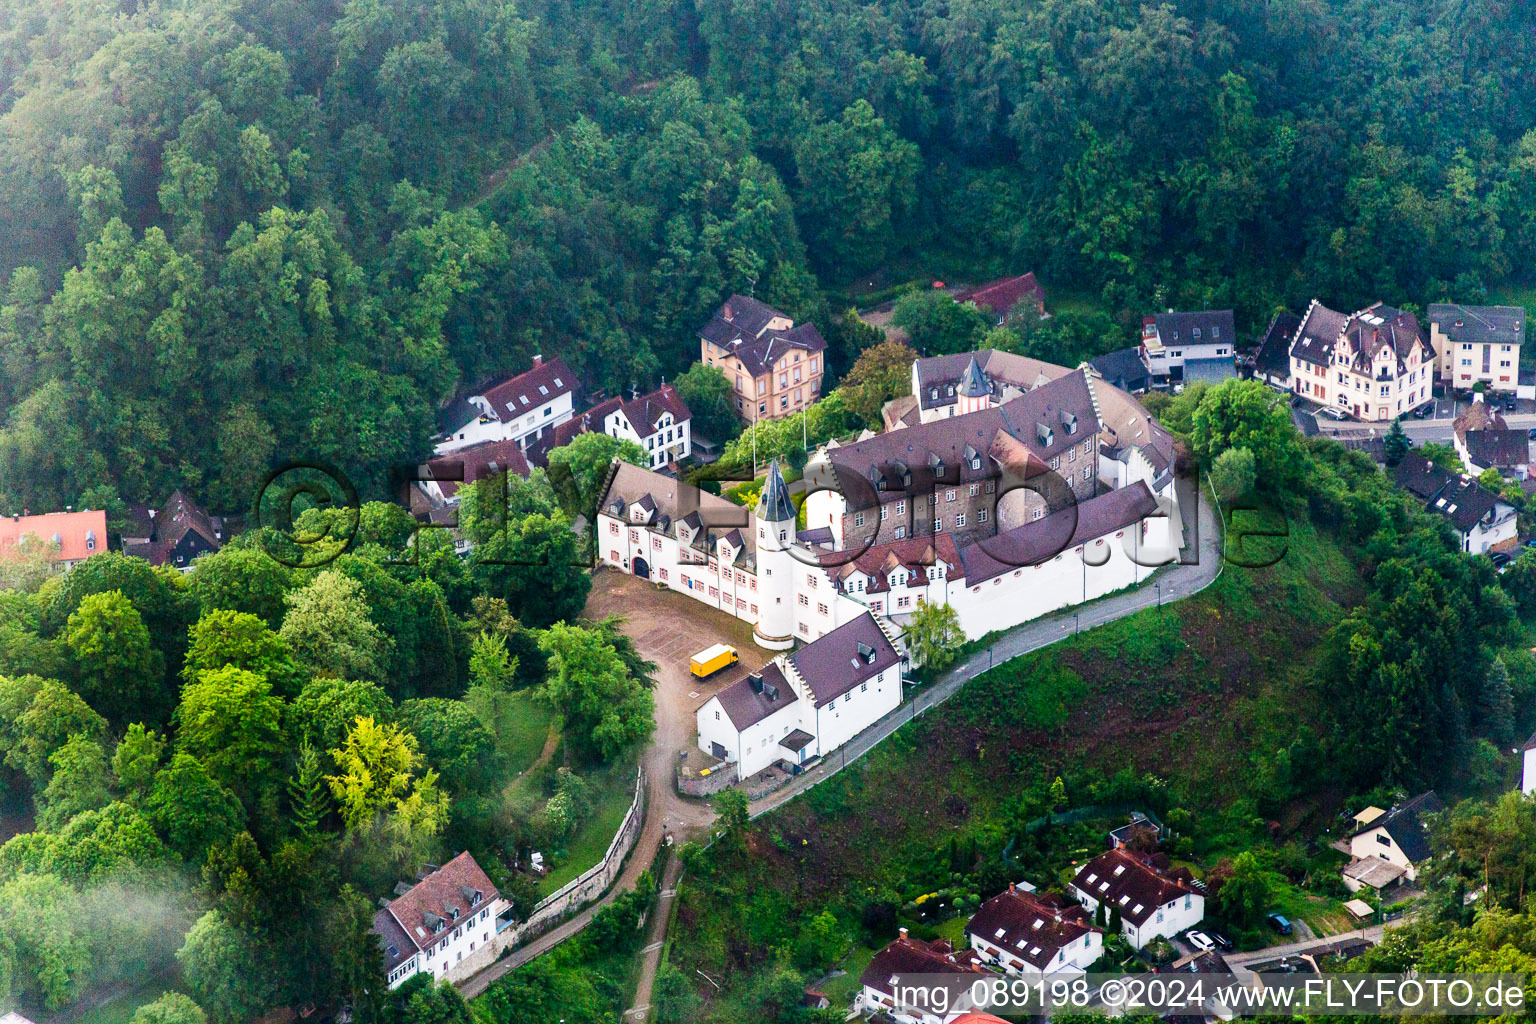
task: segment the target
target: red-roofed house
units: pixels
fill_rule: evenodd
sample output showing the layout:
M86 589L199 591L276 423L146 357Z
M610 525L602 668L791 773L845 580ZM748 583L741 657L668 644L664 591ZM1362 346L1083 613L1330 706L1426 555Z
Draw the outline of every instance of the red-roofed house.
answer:
M1108 912L1118 911L1123 933L1130 944L1138 950L1157 937L1175 935L1203 920L1204 895L1193 887L1186 871L1167 871L1156 866L1147 858L1121 847L1100 854L1081 868L1070 885L1071 891L1091 913L1103 904Z
M967 925L966 930L970 945L982 959L1013 975L1054 975L1083 972L1103 955L1103 931L1093 926L1091 917L1082 907L1012 886L1007 890L983 904Z
M954 295L955 302L970 302L991 314L999 326L1025 311L1037 316L1044 316L1044 299L1043 290L1032 272L1023 275L997 279L976 287L964 289Z
M445 414L461 425L449 431L436 447L436 452L441 455L493 441L514 440L523 450L572 417L577 382L568 365L558 357L547 362L535 354L532 367L520 375L500 380L465 397Z
M974 981L999 977L984 966L973 950L955 951L946 939L927 942L909 937L907 929L902 928L898 939L877 953L861 976L861 991L855 1003L855 1010L886 1014L901 1024L954 1024L975 1007L972 988ZM944 986L945 997L934 997L936 977L954 975L953 981Z
M614 437L632 441L648 452L651 469L658 470L670 463L688 458L692 451L690 431L691 411L671 385L665 385L648 395L635 394L628 401L618 397L610 398L556 428L546 440L530 453L539 464L546 462L548 450L567 444L583 432L602 432Z
M414 884L399 883L394 898L374 914L373 929L383 948L385 969L391 990L418 973L429 973L435 981L457 982L494 961L499 952L494 941L501 918L508 916L510 908L469 852L463 852L440 867L429 865Z
M101 510L84 510L38 515L25 515L0 518L0 558L13 555L25 537L30 536L56 550L56 563L68 569L88 557L105 551L107 534L105 512Z

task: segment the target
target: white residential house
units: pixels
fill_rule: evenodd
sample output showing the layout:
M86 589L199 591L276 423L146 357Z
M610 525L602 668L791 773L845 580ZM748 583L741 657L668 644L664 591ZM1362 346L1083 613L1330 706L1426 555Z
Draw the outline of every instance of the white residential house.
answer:
M572 418L556 429L546 449L564 445L583 432L594 431L631 441L647 451L650 469L658 470L673 462L681 461L692 455L691 412L671 385L664 385L656 391L642 396L635 392L628 401L618 397L611 398Z
M1197 924L1203 919L1204 897L1192 884L1187 871L1170 871L1155 867L1147 857L1123 848L1106 850L1080 868L1069 887L1070 892L1093 914L1102 903L1106 908L1106 920L1118 909L1122 932L1133 947L1139 949L1155 938L1173 936Z
M1474 395L1472 404L1454 421L1452 443L1468 474L1477 477L1491 467L1504 476L1523 480L1529 476L1530 442L1526 430L1511 429L1501 414L1485 401L1480 393Z
M855 1001L854 1011L867 1014L883 1013L900 1024L953 1024L977 1005L970 995L972 980L985 981L1000 977L981 964L975 950L954 950L947 940L924 941L909 937L907 928L900 928L900 937L875 955L860 977L861 989ZM955 975L954 990L958 997L938 1006L940 1000L927 998L925 990L932 986L936 975Z
M1143 317L1141 357L1155 380L1174 383L1198 379L1208 380L1229 378L1235 375L1235 323L1232 309L1191 312L1169 312Z
M1508 306L1467 306L1438 302L1427 307L1430 335L1439 378L1457 390L1468 391L1481 383L1497 393L1516 394L1519 383L1520 351L1525 335L1525 312L1523 308Z
M388 987L394 989L417 973L427 973L436 981L458 982L493 962L500 952L493 940L500 926L510 922L510 904L502 898L469 852L463 852L440 867L429 865L413 884L399 883L393 900L374 914L373 929L383 948Z
M1010 975L1025 977L1060 976L1084 972L1103 955L1103 934L1083 907L1013 886L983 904L964 929L971 947L984 962Z
M434 450L441 455L489 442L513 440L525 451L573 415L576 378L563 359L544 360L535 354L532 367L525 373L505 379L466 397L454 411L462 425L448 432Z
M866 612L791 654L781 655L761 670L737 679L703 704L696 713L700 750L737 765L738 777L745 778L775 764L796 773L836 749L899 706L902 696L901 675L905 657L881 622Z
M1516 509L1469 476L1450 473L1433 464L1417 451L1410 451L1393 472L1394 481L1424 502L1427 509L1446 518L1458 534L1463 551L1474 554L1511 549L1518 544Z
M1379 859L1399 869L1409 882L1417 881L1418 867L1432 855L1424 815L1441 812L1446 807L1433 791L1427 791L1394 808L1352 834L1349 841L1352 864L1367 859Z

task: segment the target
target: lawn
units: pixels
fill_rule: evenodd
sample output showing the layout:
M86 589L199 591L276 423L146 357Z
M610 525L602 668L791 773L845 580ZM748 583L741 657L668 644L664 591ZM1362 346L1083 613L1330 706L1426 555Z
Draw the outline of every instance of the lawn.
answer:
M149 975L120 987L83 1011L74 1005L51 1017L40 1016L35 1019L51 1024L126 1024L139 1008L157 999L168 990L184 991L177 975Z
M552 708L525 690L504 698L497 709L494 732L508 767L508 777L514 778L528 770L538 759L548 741L555 717Z
M626 757L621 762L586 777L594 790L592 811L568 841L558 863L553 866L540 884L540 895L552 893L601 861L633 800L636 769L634 760Z
M849 1006L861 989L860 978L877 951L866 946L858 946L848 953L838 965L838 969L846 972L820 986L820 990L828 997L831 1006L841 1008Z

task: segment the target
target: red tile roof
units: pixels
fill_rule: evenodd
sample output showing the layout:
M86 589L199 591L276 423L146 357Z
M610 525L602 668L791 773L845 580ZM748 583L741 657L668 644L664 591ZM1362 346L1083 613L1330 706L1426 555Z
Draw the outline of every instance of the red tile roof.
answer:
M430 461L427 466L437 479L438 485L445 499L451 499L462 484L469 484L505 471L526 479L531 471L528 461L515 439L482 443L454 451L445 456ZM463 473L463 482L446 478L461 465Z
M575 391L577 379L563 359L557 357L551 360L536 362L534 366L524 373L499 382L482 392L500 418L505 420L519 417L560 395ZM541 386L548 393L540 393Z
M12 554L22 537L30 534L45 544L57 543L60 549L56 557L60 561L78 561L107 550L107 533L105 512L101 510L84 510L80 511L5 517L0 519L0 557Z
M970 950L955 951L946 940L936 940L931 943L903 936L877 953L860 977L861 985L882 993L889 997L893 996L892 978L904 975L984 973L976 954Z
M1196 891L1182 879L1153 867L1148 861L1128 850L1118 848L1106 851L1084 865L1073 879L1073 886L1110 908L1118 908L1122 919L1138 927L1150 919L1157 909L1182 896L1197 895Z
M1010 888L982 905L966 927L966 933L1006 951L1008 957L1044 969L1057 957L1059 951L1097 930L1085 908L1074 904L1065 904L1049 896Z
M980 307L984 307L999 315L1007 314L1027 298L1034 311L1043 311L1044 293L1034 274L1030 272L1023 275L997 279L976 287L963 290L953 296L956 302L971 302Z
M374 931L381 936L387 946L394 945L397 953L393 956L386 955L386 970L390 970L419 951L429 948L451 929L468 918L470 913L488 905L499 897L499 893L467 850L431 872L377 913L374 918ZM398 944L402 935L410 946Z

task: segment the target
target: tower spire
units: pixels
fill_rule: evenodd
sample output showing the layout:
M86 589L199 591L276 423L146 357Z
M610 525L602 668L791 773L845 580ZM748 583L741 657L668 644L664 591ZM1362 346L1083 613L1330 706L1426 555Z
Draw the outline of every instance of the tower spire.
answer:
M771 462L756 512L757 518L771 522L780 522L796 519L796 513L776 458Z

